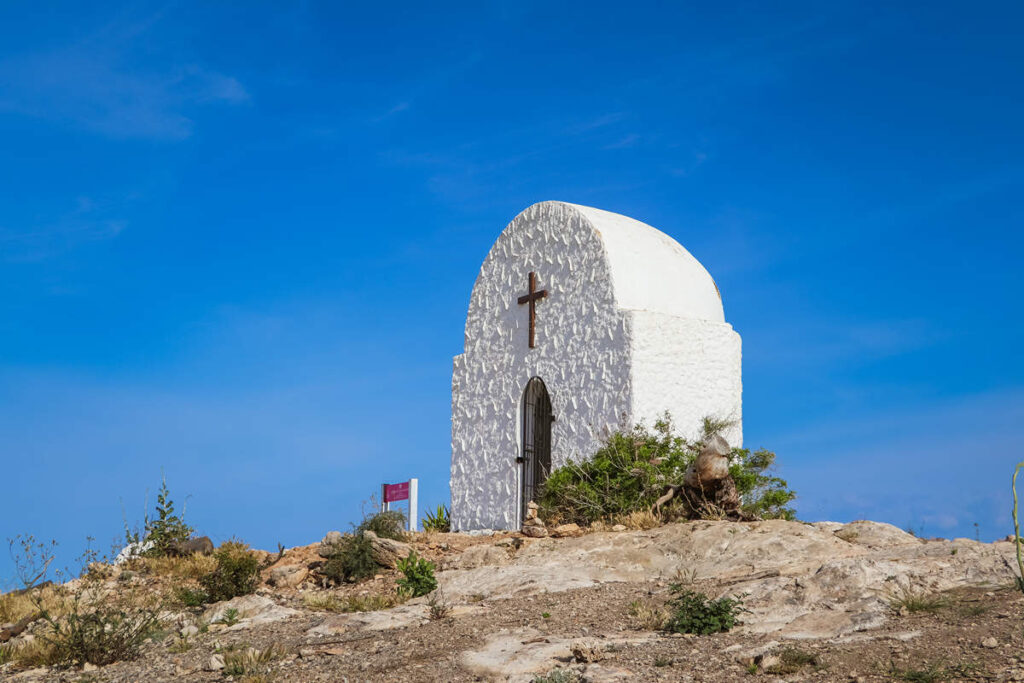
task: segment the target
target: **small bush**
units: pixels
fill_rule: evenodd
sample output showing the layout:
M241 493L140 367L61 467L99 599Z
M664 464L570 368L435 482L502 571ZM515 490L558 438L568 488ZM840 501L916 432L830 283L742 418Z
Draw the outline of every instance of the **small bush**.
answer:
M341 583L347 581L359 581L374 576L378 570L378 566L373 558L370 541L361 534L345 537L343 542L339 547L339 551L329 557L322 571L325 576L335 583Z
M404 575L398 582L399 587L414 597L425 595L437 588L437 582L434 573L434 565L425 559L417 557L416 552L411 552L407 558L398 561L397 567Z
M367 530L374 532L379 537L402 541L407 540L405 531L406 517L401 511L383 511L371 515L365 518L355 530L353 535L360 536Z
M702 433L697 440L688 440L676 435L670 416L666 414L651 429L640 423L628 431L617 431L609 435L600 449L588 460L569 463L553 471L544 484L539 496L540 516L548 523L622 523L639 515L648 514L667 486L681 484L687 468L696 458L707 439L727 427L728 423L705 418ZM740 495L744 512L754 517L794 519L794 511L786 506L796 497L784 480L770 474L776 455L764 449L753 451L735 448L732 452L730 471ZM661 510L668 519L679 513L679 504L674 501Z
M405 515L398 511L384 511L367 516L353 531L351 535L345 536L337 551L328 558L321 572L334 583L357 582L374 576L379 570L378 564L374 561L370 541L364 537L364 531L373 531L378 537L402 541L406 540L407 535L404 529L405 523Z
M450 516L448 508L443 504L437 506L436 511L426 511L423 521L423 527L424 531L432 531L445 533L450 532Z
M222 544L214 553L217 564L216 569L199 580L209 602L217 602L252 593L260 582L260 568L258 559L249 550L248 545L237 541L230 541Z
M27 597L44 625L33 630L37 640L15 649L12 654L22 665L41 666L64 666L90 664L101 666L137 657L144 642L159 630L158 607L151 596L146 596L130 590L103 596L101 587L105 574L94 550L88 549L80 557L80 584L73 593L65 587L33 588L35 584L44 579L52 562L55 544L37 543L33 537L25 536L11 542L12 555L18 575L26 589L21 595ZM64 583L71 577L68 571L56 570L57 583ZM14 554L15 545L21 545L21 554Z
M746 610L742 607L742 597L733 598L725 597L714 600L709 599L705 594L684 589L676 584L670 588L677 596L669 602L672 611L664 629L678 633L691 633L699 635L707 635L731 630L738 622L738 616Z
M743 511L749 515L763 519L778 519L795 520L795 511L788 506L797 496L789 487L786 481L769 473L774 465L776 456L773 452L763 449L753 451L733 448L732 453L732 463L729 470L742 500Z
M439 590L429 597L427 603L429 610L429 616L431 620L438 620L443 619L450 615L452 608L440 590Z
M180 586L174 589L174 596L181 605L187 607L197 607L201 606L209 601L209 597L206 592L188 587Z

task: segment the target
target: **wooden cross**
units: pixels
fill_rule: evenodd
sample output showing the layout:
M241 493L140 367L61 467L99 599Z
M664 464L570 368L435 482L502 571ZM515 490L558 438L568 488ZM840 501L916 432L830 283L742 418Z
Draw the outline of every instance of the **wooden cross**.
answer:
M529 293L518 298L518 304L529 304L529 348L535 348L535 302L548 296L547 290L536 290L536 276L534 272L530 272L528 276L529 284Z

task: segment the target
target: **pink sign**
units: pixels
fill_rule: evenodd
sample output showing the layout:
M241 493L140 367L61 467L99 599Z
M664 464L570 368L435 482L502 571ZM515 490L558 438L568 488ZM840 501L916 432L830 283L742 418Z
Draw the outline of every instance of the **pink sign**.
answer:
M409 499L409 482L403 482L401 483L384 485L384 502L387 503Z

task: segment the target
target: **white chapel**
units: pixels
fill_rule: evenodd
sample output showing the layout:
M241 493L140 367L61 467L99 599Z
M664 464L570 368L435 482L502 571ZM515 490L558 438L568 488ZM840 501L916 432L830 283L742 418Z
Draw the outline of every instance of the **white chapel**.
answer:
M742 445L741 400L741 339L725 319L719 290L707 270L679 243L653 227L627 217L597 209L549 200L526 208L503 230L485 259L472 291L465 329L464 352L453 360L452 407L451 519L453 530L519 528L526 506L551 469L592 456L609 432L644 421L649 425L668 410L682 436L697 436L704 416L732 419L736 425L723 435L734 446Z

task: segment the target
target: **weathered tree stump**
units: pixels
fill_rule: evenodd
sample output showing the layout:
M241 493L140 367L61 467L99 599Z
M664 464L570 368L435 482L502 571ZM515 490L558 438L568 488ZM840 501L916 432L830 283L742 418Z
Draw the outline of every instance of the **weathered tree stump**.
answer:
M696 459L686 470L682 485L668 485L665 491L652 508L653 514L659 514L662 506L676 498L681 498L686 508L686 516L692 519L719 517L736 521L748 521L754 518L742 511L741 500L734 481L729 473L729 457L732 451L725 439L717 434L708 440Z

